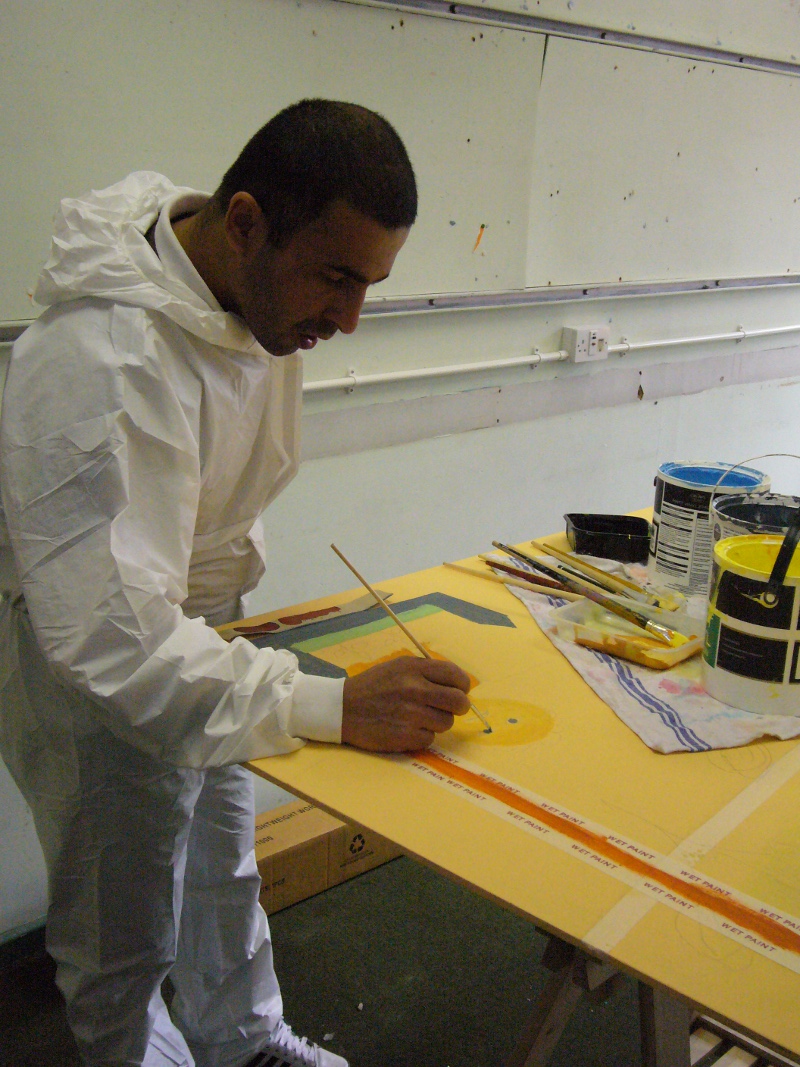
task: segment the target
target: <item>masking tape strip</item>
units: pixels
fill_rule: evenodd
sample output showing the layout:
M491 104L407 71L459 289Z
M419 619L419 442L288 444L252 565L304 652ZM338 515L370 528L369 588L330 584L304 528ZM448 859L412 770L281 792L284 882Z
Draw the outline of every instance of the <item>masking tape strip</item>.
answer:
M799 755L782 767L785 759L774 765L775 776L765 773L736 799L669 856L659 854L543 798L495 776L463 759L433 748L414 756L400 757L411 770L556 847L637 890L615 924L621 930L640 919L657 902L675 910L800 974L800 918L792 916L693 870L688 860L694 861L791 776L800 764L800 748L792 750ZM595 945L592 931L583 939ZM615 925L612 921L608 932L615 937Z
M800 744L769 767L708 821L696 830L669 854L670 859L682 864L694 864L725 838L763 803L772 796L800 770ZM586 942L605 952L610 952L637 924L652 908L655 902L633 893L620 900L585 936Z

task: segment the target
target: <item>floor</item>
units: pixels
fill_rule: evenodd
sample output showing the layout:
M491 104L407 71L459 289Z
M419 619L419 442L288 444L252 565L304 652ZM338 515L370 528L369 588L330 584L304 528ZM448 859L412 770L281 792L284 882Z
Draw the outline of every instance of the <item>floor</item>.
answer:
M304 1033L348 1059L351 1067L501 1067L549 972L539 963L547 939L535 927L407 858L402 857L270 917L276 962L284 996L285 1016L298 1033ZM80 1062L66 1024L60 996L54 984L52 963L44 950L42 933L38 931L0 947L0 1067L78 1067ZM551 1067L640 1067L637 990L634 981L619 978L606 1002L581 1002L550 1061Z

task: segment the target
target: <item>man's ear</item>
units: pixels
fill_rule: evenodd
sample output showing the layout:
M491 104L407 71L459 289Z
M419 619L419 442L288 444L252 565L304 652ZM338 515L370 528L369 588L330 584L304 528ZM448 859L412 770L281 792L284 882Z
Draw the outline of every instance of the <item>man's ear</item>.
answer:
M239 191L232 196L225 215L224 226L227 239L232 248L241 258L248 260L261 249L268 236L267 221L261 208L255 199L250 193Z

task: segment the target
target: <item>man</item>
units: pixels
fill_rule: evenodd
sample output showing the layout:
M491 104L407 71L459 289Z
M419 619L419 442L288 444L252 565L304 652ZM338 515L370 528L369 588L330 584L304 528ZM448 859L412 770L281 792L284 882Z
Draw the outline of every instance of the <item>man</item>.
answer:
M6 386L0 452L0 483L12 554L0 624L0 739L4 758L32 808L48 866L50 893L47 939L76 1040L86 1064L200 1067L295 1064L335 1067L346 1061L293 1034L284 1020L253 855L252 785L240 761L294 750L307 738L389 752L423 747L467 709L468 677L452 664L406 657L342 681L304 676L292 654L221 640L212 627L240 616L241 594L254 587L264 570L259 514L296 473L302 369L298 352L356 326L367 288L387 276L416 216L416 187L406 152L394 129L378 115L355 105L308 99L281 112L251 139L213 197L174 187L160 175L138 172L113 187L62 203L51 252L35 295L48 309L16 344ZM168 973L175 991L169 1014L159 990Z

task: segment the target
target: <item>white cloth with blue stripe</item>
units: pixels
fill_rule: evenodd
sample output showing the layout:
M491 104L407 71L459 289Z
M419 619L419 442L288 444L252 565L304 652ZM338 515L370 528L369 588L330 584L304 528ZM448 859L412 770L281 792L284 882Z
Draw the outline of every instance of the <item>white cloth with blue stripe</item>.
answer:
M666 671L658 671L574 644L558 637L549 613L565 601L514 587L513 591L528 608L535 621L557 649L564 655L592 689L644 743L657 752L668 753L739 747L763 737L786 739L800 736L800 716L760 715L734 708L713 698L703 689L701 681L701 656L695 656Z

